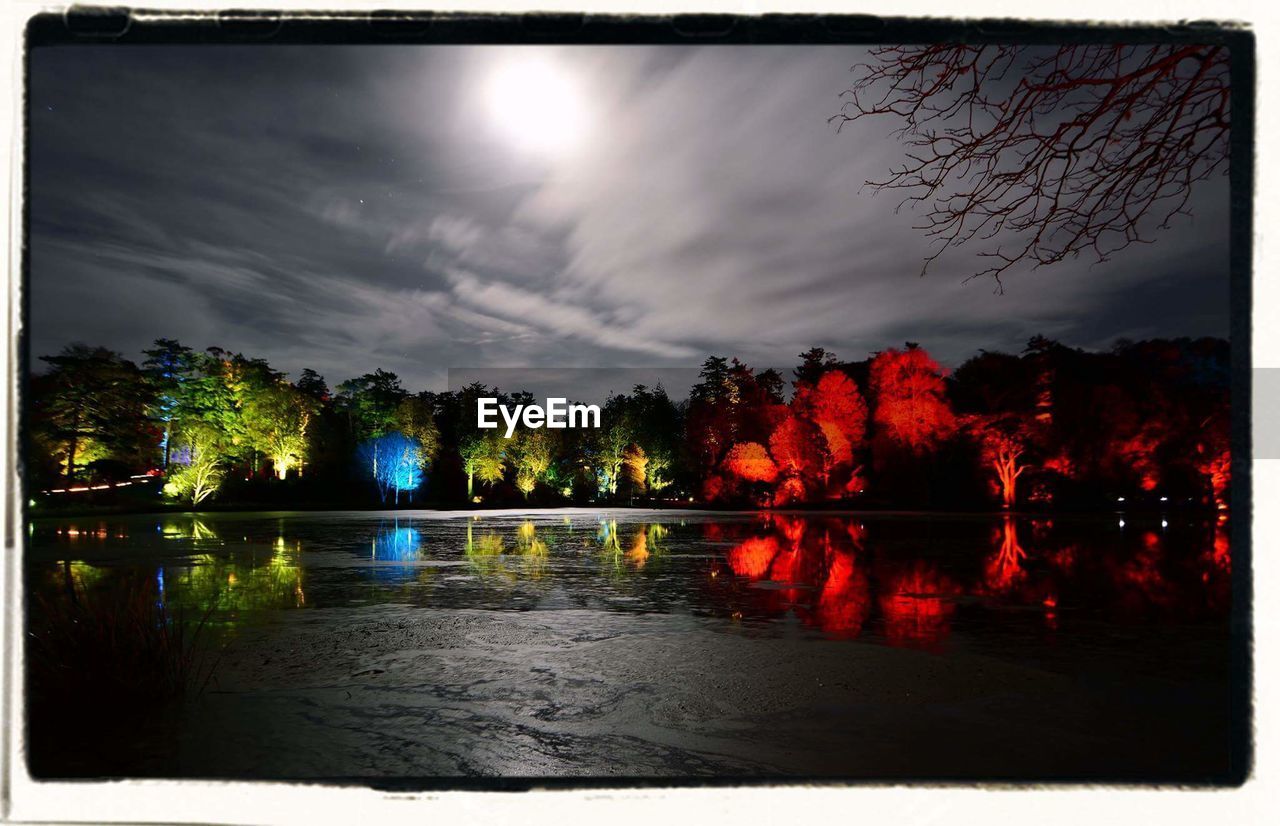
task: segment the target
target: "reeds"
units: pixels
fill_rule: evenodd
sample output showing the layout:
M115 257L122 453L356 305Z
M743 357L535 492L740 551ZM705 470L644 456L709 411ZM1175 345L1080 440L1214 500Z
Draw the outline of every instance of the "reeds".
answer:
M141 762L158 759L169 748L162 733L172 722L183 701L204 691L218 664L217 652L206 642L213 605L191 620L180 610L172 612L163 599L156 579L134 571L112 576L86 589L67 574L65 588L58 593L35 595L29 606L26 634L28 741L32 773L39 776L126 775Z

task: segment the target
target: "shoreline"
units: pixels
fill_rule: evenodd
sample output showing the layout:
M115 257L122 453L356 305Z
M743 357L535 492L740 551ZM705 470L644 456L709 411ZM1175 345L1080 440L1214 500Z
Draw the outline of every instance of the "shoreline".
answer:
M821 508L722 508L689 506L675 507L644 505L557 506L551 507L528 506L460 508L431 507L409 508L365 507L274 507L264 505L195 510L178 508L105 508L99 509L71 508L33 513L31 508L23 508L24 521L29 523L47 519L119 516L190 516L303 514L355 514L438 519L473 517L498 518L503 516L596 514L612 512L633 514L648 513L678 514L698 516L726 516L758 515L908 517L916 518L985 519L1007 516L1021 518L1079 518L1110 516L1175 514L1191 516L1208 520L1230 512L1202 506L1150 506L1140 505L1090 509L1025 510L933 510L904 507L888 508L825 507Z

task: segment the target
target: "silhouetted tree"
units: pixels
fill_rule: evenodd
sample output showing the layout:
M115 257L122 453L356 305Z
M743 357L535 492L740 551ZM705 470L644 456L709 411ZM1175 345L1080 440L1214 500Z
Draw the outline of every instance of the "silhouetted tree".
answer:
M906 192L903 204L924 205L923 231L938 244L925 260L924 269L947 250L972 241L987 244L978 254L992 262L971 277L992 276L1000 290L1000 276L1021 261L1038 268L1086 253L1101 262L1134 242L1143 242L1185 210L1194 185L1227 169L1230 122L1230 70L1228 49L1220 45L1174 44L1072 44L1057 46L943 43L872 47L869 60L852 68L857 75L835 120L840 124L883 115L902 122L897 132L909 148L906 161L872 187Z

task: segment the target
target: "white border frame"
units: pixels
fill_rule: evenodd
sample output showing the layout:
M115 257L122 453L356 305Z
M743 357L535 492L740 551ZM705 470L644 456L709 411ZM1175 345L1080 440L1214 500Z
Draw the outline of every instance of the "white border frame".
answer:
M1274 702L1280 678L1276 648L1280 599L1279 564L1271 550L1280 538L1280 508L1256 508L1253 534L1255 729L1257 741L1252 779L1236 790L1168 790L1092 787L1000 791L973 787L802 787L494 792L386 793L357 788L241 782L125 781L110 783L36 783L27 776L21 753L20 589L17 512L10 498L16 413L15 387L20 275L23 68L22 33L30 15L64 7L19 0L0 13L0 124L10 136L9 199L0 205L0 220L7 229L10 303L1 351L7 372L0 399L8 420L1 452L0 496L6 501L5 548L0 574L9 657L3 663L5 682L0 819L16 822L109 823L345 824L376 818L381 824L420 823L424 819L562 824L567 817L649 825L673 818L740 824L845 817L873 823L1015 820L1040 826L1091 824L1263 823L1265 811L1280 812L1280 795L1273 749L1280 736ZM1257 36L1256 141L1253 367L1280 367L1280 281L1272 276L1280 254L1275 228L1280 218L1280 167L1271 161L1280 97L1266 94L1280 71L1280 6L1246 0L1222 0L1209 4L1178 0L1081 0L1044 2L905 0L860 3L810 0L795 4L722 0L515 0L484 2L456 1L438 6L461 11L580 11L659 14L696 11L729 13L800 12L859 13L921 17L1021 17L1048 21L1065 19L1116 22L1212 19L1248 23ZM250 7L358 10L432 8L433 3L396 0L224 0L135 0L148 8L181 10ZM1257 460L1252 467L1255 503L1280 503L1280 460ZM1254 423L1266 426L1270 410L1254 409Z

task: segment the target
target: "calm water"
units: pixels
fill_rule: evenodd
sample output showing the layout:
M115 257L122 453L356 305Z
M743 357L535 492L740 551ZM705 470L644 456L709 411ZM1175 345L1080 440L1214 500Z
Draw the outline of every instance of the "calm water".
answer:
M996 744L991 771L1005 776L1089 773L1085 765L1107 765L1117 775L1160 775L1167 760L1201 774L1219 770L1226 723L1227 635L1231 557L1225 524L1178 517L1033 518L573 511L448 517L421 512L169 515L38 520L31 526L26 585L49 601L75 588L92 595L145 579L159 602L190 617L208 611L218 641L245 661L228 666L209 702L250 710L267 696L284 715L319 702L278 733L279 745L257 768L201 757L190 771L206 775L322 776L606 773L598 755L632 748L631 774L737 774L816 773L808 759L770 755L770 734L779 720L890 720L918 682L920 702L911 719L934 715L937 722L905 737L886 731L859 753L843 742L833 776L947 775L919 752L938 738L970 737L972 715L988 715L1022 729L1067 714L1061 760L1028 758L1022 746ZM433 728L396 746L399 761L360 762L389 746L356 738L305 763L303 741L347 709L353 690L379 691L399 679L394 713L435 720ZM730 650L784 652L741 669L748 699L700 710L696 694L722 686L703 664ZM622 693L607 702L575 695L582 685L629 681L668 700L704 677L709 683L669 709L630 710ZM1010 701L1008 714L986 707L993 689L976 687L1000 669L1045 682ZM775 684L769 671L807 676L828 692L824 676L858 662L856 675L832 681L845 693L809 697ZM480 759L475 743L500 724L514 731L512 748ZM447 627L472 643L463 661L433 651L467 647L411 634ZM358 627L371 639L399 639L381 647L318 648ZM653 673L611 672L602 659L647 658ZM610 723L589 731L567 717L588 708ZM535 702L507 700L530 681L545 680ZM862 756L889 754L897 761L887 771L867 770ZM1194 724L1165 732L1169 714L1196 717ZM607 637L615 642L583 660L571 659ZM310 679L316 696L284 698ZM825 735L819 725L803 742L820 749ZM575 755L564 754L563 737L583 740ZM1089 749L1107 750L1112 758L1088 763ZM914 652L874 660L876 648ZM209 709L188 730L215 725ZM1102 741L1074 741L1090 725ZM652 649L626 648L659 637L666 641ZM1118 746L1103 741L1128 725ZM504 693L487 695L478 687L502 685ZM309 644L314 652L280 665ZM344 656L341 675L324 671Z

